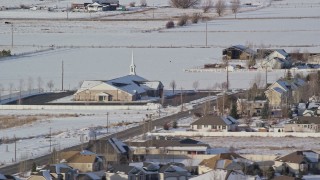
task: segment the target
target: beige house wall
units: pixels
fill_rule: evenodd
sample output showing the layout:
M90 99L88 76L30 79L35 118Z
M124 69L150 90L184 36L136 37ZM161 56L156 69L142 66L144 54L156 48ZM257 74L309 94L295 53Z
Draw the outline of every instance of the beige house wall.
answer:
M46 180L43 176L33 175L31 175L31 176L26 179L28 180Z
M285 132L319 132L319 125L315 124L285 124L284 129Z
M93 164L91 163L67 163L67 164L75 169L79 169L81 173L82 172L92 172L93 170Z
M198 167L198 171L199 175L204 174L213 170L213 169L210 168L206 166L199 165Z
M111 96L111 101L131 101L135 100L135 97L128 93L120 90L85 90L74 95L74 100L77 101L99 101L99 94L104 93L105 93ZM106 101L108 101L107 98Z

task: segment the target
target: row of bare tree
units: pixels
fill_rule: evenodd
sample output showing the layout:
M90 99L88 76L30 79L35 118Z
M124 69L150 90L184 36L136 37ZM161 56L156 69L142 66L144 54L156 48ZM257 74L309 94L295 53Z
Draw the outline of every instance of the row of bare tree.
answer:
M213 8L215 8L216 13L220 16L222 16L225 11L226 11L227 7L225 0L219 0L214 4L212 0L204 0L204 1L201 5L201 0L171 0L169 1L172 7L181 8L185 9L188 8L199 6L201 7L204 13L210 12L209 11ZM236 17L236 15L239 11L241 3L240 0L231 0L231 5L230 7L231 11L235 14L235 19Z
M20 79L19 82L18 86L19 87L15 88L14 83L10 83L7 89L7 90L5 88L1 83L0 86L0 102L1 100L1 96L3 95L4 91L7 91L9 92L9 94L13 94L14 90L15 91L21 92L26 90L30 92L35 89L38 89L40 92L41 90L42 92L44 83L41 77L38 77L37 80L36 85L37 87L35 88L35 83L33 78L32 77L28 77L26 84L24 79ZM54 87L54 82L51 80L49 80L46 85L51 92Z

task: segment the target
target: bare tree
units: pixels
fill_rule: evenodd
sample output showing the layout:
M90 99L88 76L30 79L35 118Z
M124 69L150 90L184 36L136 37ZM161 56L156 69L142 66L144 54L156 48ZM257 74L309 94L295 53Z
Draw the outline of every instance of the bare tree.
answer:
M175 81L176 80L172 80L169 85L170 88L171 86L172 90L172 91L174 95L174 90L175 90L177 85Z
M14 85L15 84L11 83L9 85L9 96L10 100L12 98L13 88L14 90Z
M54 83L51 79L47 84L48 89L49 87L49 89L51 93L53 86L54 88Z
M30 94L32 89L33 89L33 82L34 84L33 79L34 78L30 77L28 79L27 85L29 94Z
M202 9L204 13L205 13L209 12L212 7L213 7L213 3L212 0L205 0L202 5Z
M219 15L217 16L222 16L226 9L226 5L224 0L218 0L215 5L216 13Z
M39 76L37 79L37 81L38 91L41 92L43 83L42 78Z
M235 19L236 17L236 16L240 8L240 4L241 4L240 0L232 0L231 3L231 9L234 14L235 14Z
M19 99L18 104L20 105L22 102L22 92L24 89L24 81L25 80L21 79L19 81Z
M169 0L169 2L172 7L185 9L197 6L202 1L200 0Z
M199 86L199 81L194 81L192 87L193 85L193 87L196 92Z
M1 100L2 98L1 97L3 93L4 89L1 83L0 85L0 103L1 105Z
M140 6L145 7L147 6L147 1L145 0L140 0Z

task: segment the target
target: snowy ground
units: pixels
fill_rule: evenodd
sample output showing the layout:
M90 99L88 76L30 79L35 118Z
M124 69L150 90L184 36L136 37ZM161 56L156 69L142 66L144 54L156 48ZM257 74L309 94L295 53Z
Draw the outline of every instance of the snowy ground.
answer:
M225 72L188 73L183 70L219 61L222 56L222 49L235 44L251 44L256 48L262 47L283 48L289 52L293 49L299 48L303 51L320 52L320 44L315 39L320 31L318 20L314 18L298 19L246 19L238 20L232 19L233 15L218 19L208 22L208 48L199 48L205 46L205 26L204 22L170 30L163 29L166 21L129 21L125 22L119 21L70 21L14 21L14 44L20 46L16 46L11 50L15 53L37 50L53 45L61 48L56 50L22 56L12 59L8 58L0 62L0 83L6 88L13 82L17 88L19 80L30 77L34 79L41 75L45 85L49 80L55 81L55 88L60 89L60 74L61 61L65 60L65 87L72 89L77 88L80 81L87 79L109 79L127 74L130 61L131 50L134 50L138 74L150 80L161 80L167 88L171 81L176 80L178 88L191 89L193 81L200 81L200 89L212 88L216 83L225 82ZM237 17L282 17L286 16L293 17L298 13L302 13L306 17L314 17L320 9L318 5L320 1L312 0L306 2L309 6L296 5L298 1L285 0L280 2L274 2L271 6L256 11L239 13ZM246 88L260 72L234 72L230 74L230 88ZM11 40L11 26L4 23L4 20L0 20L0 48L10 48ZM282 76L284 72L270 72L268 77L271 82ZM167 8L160 8L156 10L171 15ZM136 14L132 17L145 16L142 14ZM151 11L145 12L150 16ZM178 13L184 13L180 9ZM181 48L169 48L172 46Z
M7 129L2 129L0 132L1 139L12 139L15 135L18 139L22 138L26 138L17 142L17 160L36 157L48 153L50 146L48 135L50 134L50 128L53 135L52 140L52 145L57 149L61 149L75 145L80 144L80 139L82 135L84 143L93 137L93 132L97 132L97 138L107 134L107 112L103 111L91 111L93 110L81 111L66 111L34 110L19 111L5 110L1 110L0 115L24 115L55 114L77 114L79 117L53 118L43 119L31 124ZM135 111L125 110L119 111L108 111L109 129L109 133L118 132L130 127L135 126L142 122L146 115L146 114L159 114L154 111ZM14 157L14 143L5 144L0 144L0 163L10 163ZM173 108L161 110L162 116L170 114L177 111ZM117 124L121 122L130 124L123 126Z
M252 154L256 154L279 155L284 155L292 152L298 150L311 150L320 151L320 146L319 142L317 138L307 138L285 137L280 138L264 137L265 138L257 137L238 137L240 138L232 137L217 137L211 138L207 137L199 139L200 141L208 143L213 148L219 147L224 148L230 148L234 149L237 153Z
M298 0L284 0L279 2L273 2L271 6L252 12L239 12L238 17L251 19L234 20L231 15L208 22L208 48L203 48L205 44L205 29L206 25L204 22L170 30L163 29L167 21L46 21L34 20L30 21L10 20L14 25L14 47L12 51L17 54L47 48L52 45L60 48L53 50L4 59L0 61L0 82L7 90L10 83L14 83L17 89L20 79L34 78L34 85L38 77L43 78L43 88L48 81L53 80L55 84L55 88L60 89L61 72L61 61L64 60L65 74L65 87L72 89L78 88L79 81L93 79L109 79L128 74L131 55L133 49L138 74L150 80L161 80L167 88L171 81L175 80L178 88L191 89L194 81L199 81L201 89L211 88L217 83L225 82L226 73L220 72L187 73L182 70L209 63L218 62L221 58L223 48L236 44L251 44L256 48L260 47L283 48L289 52L293 49L298 48L312 52L320 52L320 45L316 38L320 31L320 24L315 16L319 16L320 6L320 0L308 0L302 2ZM80 138L81 133L88 134L88 127L106 126L106 112L68 112L87 115L76 118L54 119L44 120L28 127L20 127L1 131L2 137L11 137L15 135L19 137L38 136L38 138L18 141L19 157L32 157L48 152L49 146L48 140L43 135L48 133L51 125L53 133L62 132L52 139L57 149L80 143ZM216 147L235 147L238 152L249 153L280 153L302 148L319 150L319 143L313 138L262 138L230 138L201 139ZM246 88L260 72L231 72L230 77L230 84L232 88ZM116 122L129 121L141 121L147 112L132 112L123 111L115 113L110 113L110 121ZM11 49L11 26L2 19L0 23L0 49ZM13 144L8 145L9 152L6 152L6 145L2 144L0 148L0 162L11 162L13 157ZM154 12L161 17L167 13L170 17L184 12L181 10L170 13L170 9L160 8ZM13 17L26 16L20 11L0 11L0 17ZM1 111L4 115L22 113L62 113L64 112L30 111ZM0 6L7 5L17 6L26 1L14 0L1 0ZM269 83L284 75L284 72L269 72L268 77ZM148 11L144 14L125 15L128 18L150 16L153 11ZM53 1L47 5L54 5L59 2L62 8L72 1ZM167 1L155 0L154 5L167 6ZM37 12L41 16L47 16L48 13L35 11L29 14L33 17ZM31 0L27 3L36 3L39 1ZM66 15L58 12L57 16ZM30 146L36 143L40 146ZM187 9L188 13L193 12ZM90 17L90 13L85 15ZM69 128L70 123L73 128ZM301 19L297 17L305 17Z

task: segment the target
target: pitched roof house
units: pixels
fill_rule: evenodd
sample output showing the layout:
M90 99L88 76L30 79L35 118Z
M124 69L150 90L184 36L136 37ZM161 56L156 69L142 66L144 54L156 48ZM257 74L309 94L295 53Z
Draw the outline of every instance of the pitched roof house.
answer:
M292 101L292 103L296 103L300 101L300 94L299 90L304 86L306 82L304 80L297 78L293 79L287 80L281 79L277 81L268 87L265 93L266 96L269 101L269 105L278 107L284 102L289 101L287 102Z
M289 132L320 132L320 117L301 116L300 116L290 121L290 123L284 125L284 131Z
M238 124L238 121L232 117L230 116L225 117L221 116L205 115L207 116L202 117L196 121L192 123L191 124L191 129L199 131L226 131L224 132L230 131L234 131L236 128Z
M107 164L124 164L128 163L131 155L131 151L129 147L124 143L116 138L109 138L111 139L103 140L90 140L86 149L87 150L93 152L94 152L100 156L103 156Z
M243 167L239 164L242 162L243 163L249 164L252 162L235 153L222 153L224 154L219 154L211 158L203 160L199 165L198 170L199 174L203 174L211 171L216 169L231 170L238 170L242 171Z
M63 159L63 162L72 167L75 169L77 169L81 172L91 172L103 170L104 168L103 160L96 154L88 151L81 151L83 152L77 151L68 151L66 152L62 152L61 155L61 159Z
M304 150L306 151L296 151L287 155L277 158L274 165L276 171L279 172L283 171L287 171L287 173L294 172L292 173L298 174L299 172L310 173L315 172L319 172L320 168L320 155L317 153L313 151L309 150Z
M128 144L133 152L133 157L132 157L134 161L142 161L144 160L146 155L160 155L158 154L165 155L169 155L173 154L178 155L199 154L207 154L207 152L210 147L209 145L192 139L168 139L162 140L158 139L154 139L152 140L143 141L135 142L128 142Z
M124 76L117 78L109 80L87 80L83 82L80 88L74 95L74 101L93 101L98 102L121 101L134 101L146 99L150 97L161 97L163 92L164 85L159 81L150 81L140 76L136 75L135 67L136 67L133 61L133 56L132 58L132 62L130 66L130 71L129 75Z
M248 47L241 45L234 45L236 46L232 46L223 50L223 56L228 60L233 59L248 60L256 55L256 51L253 50Z

